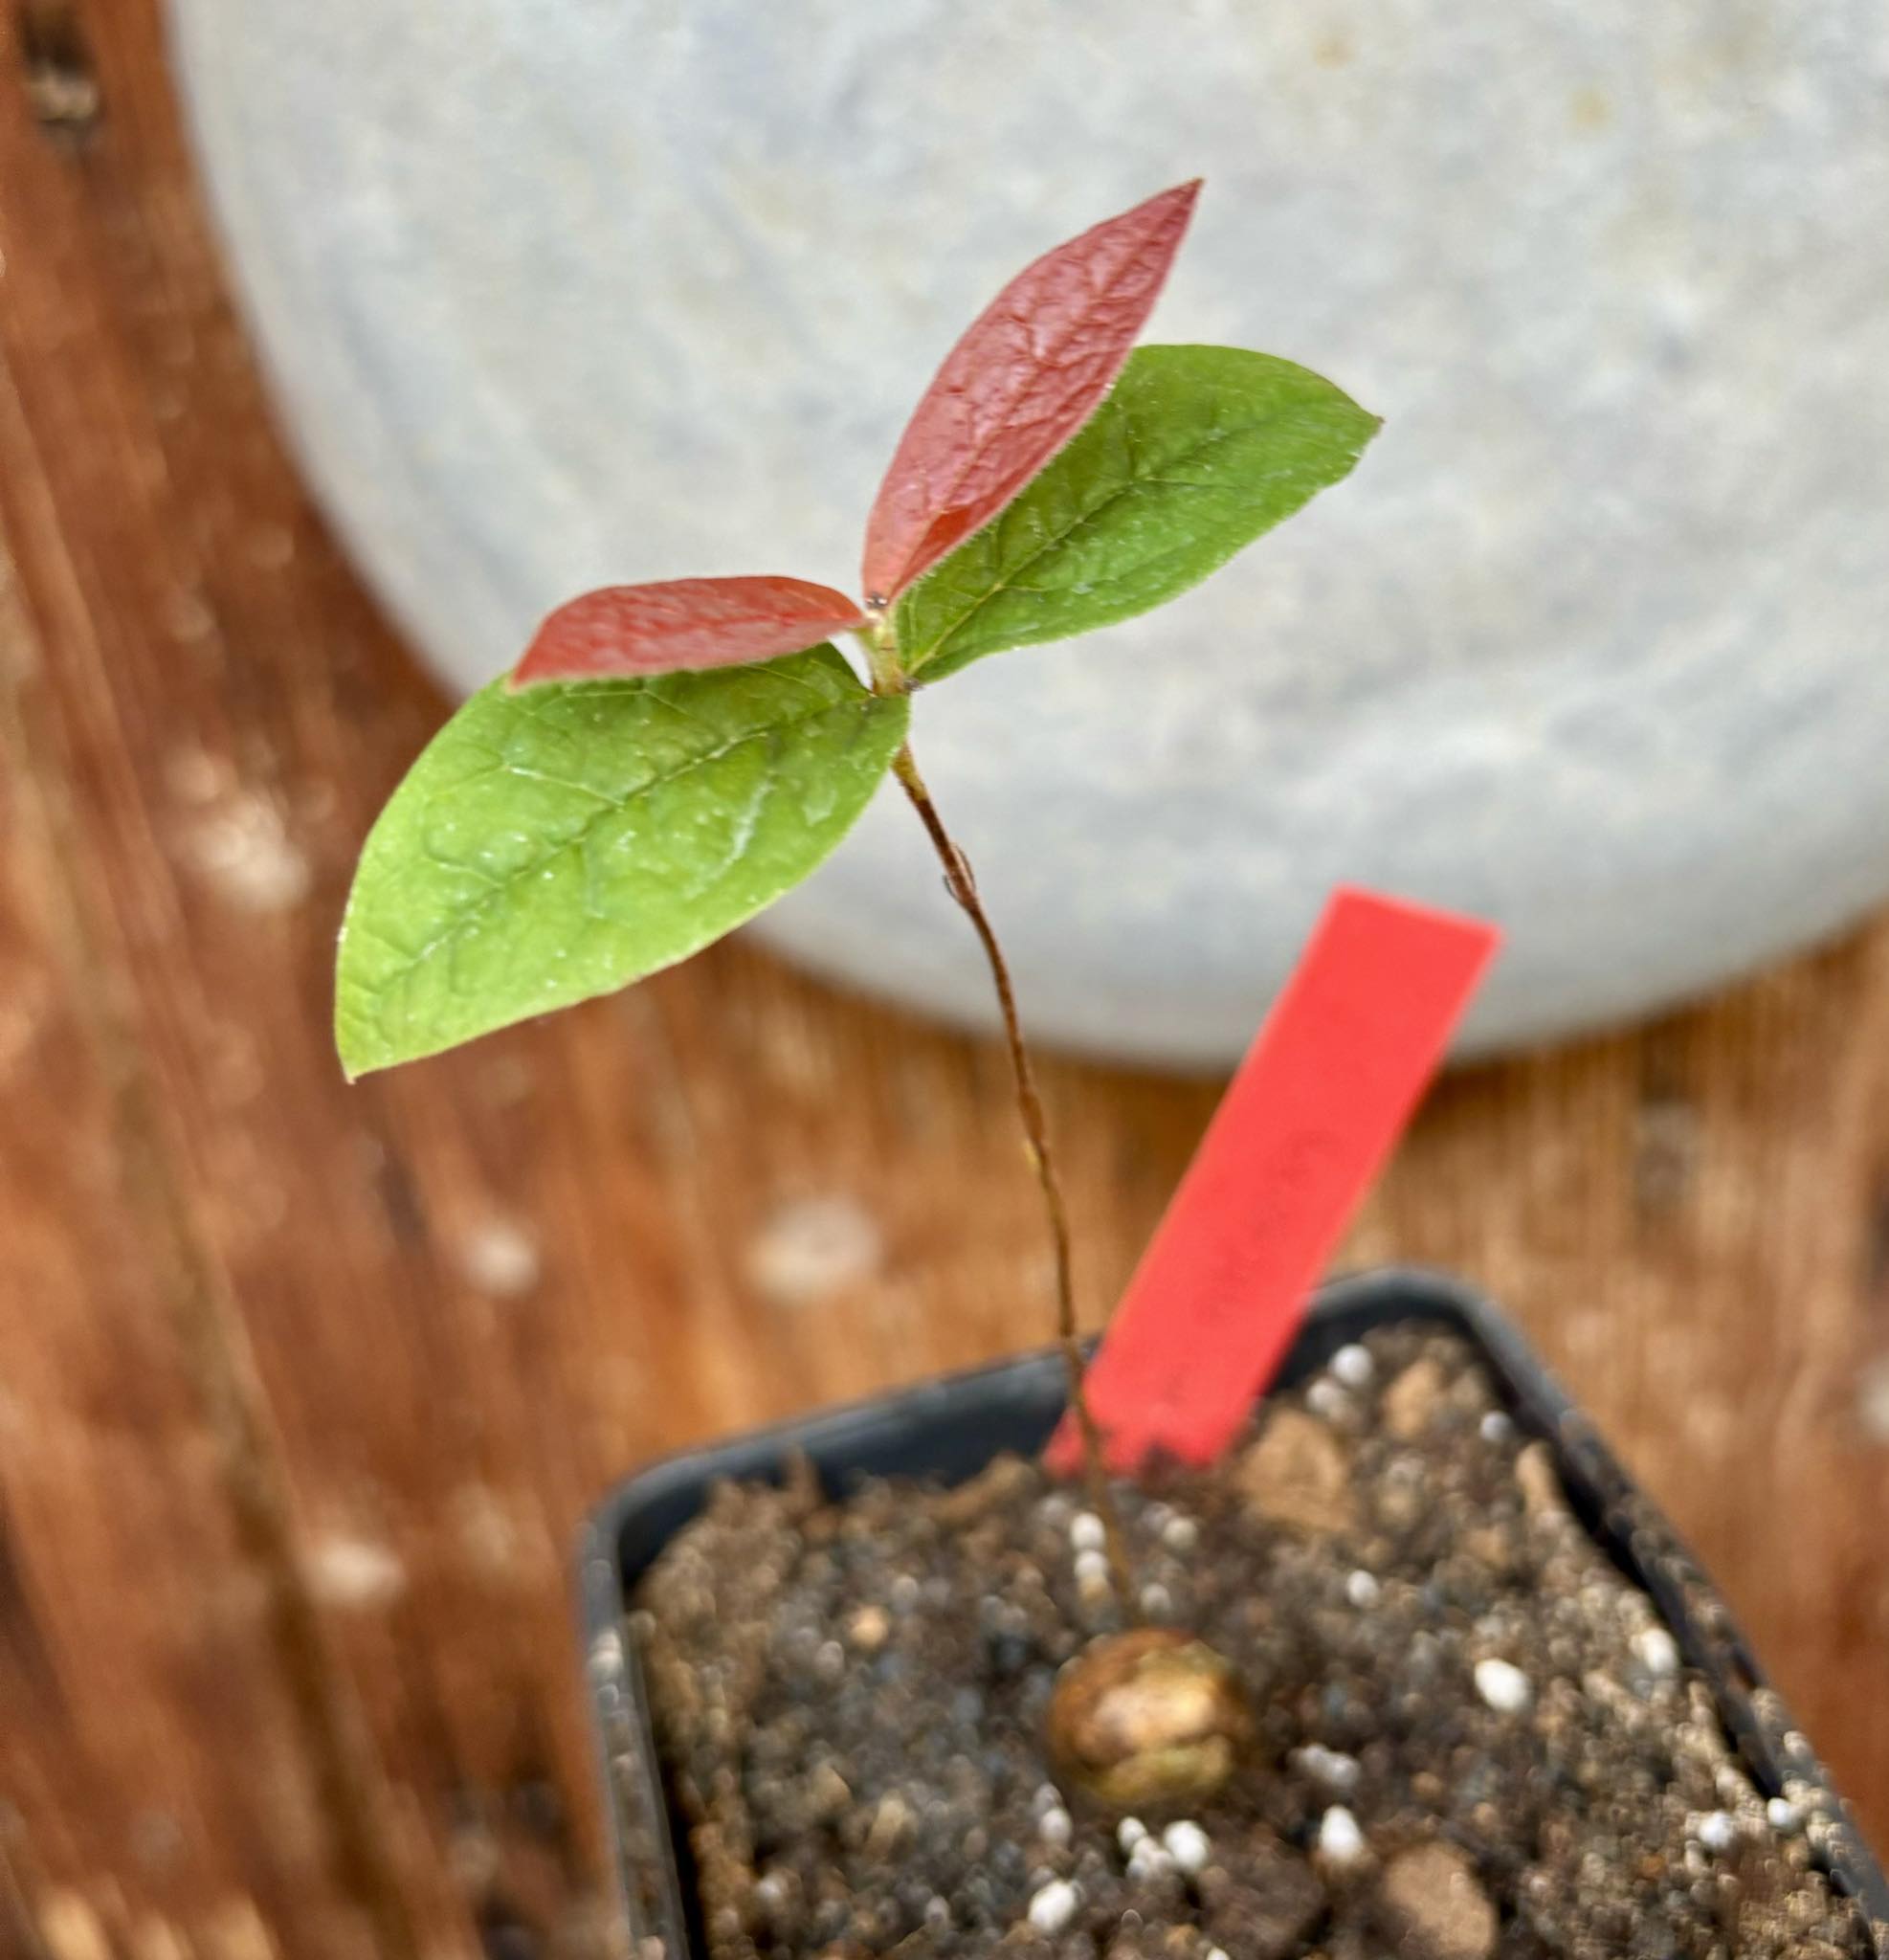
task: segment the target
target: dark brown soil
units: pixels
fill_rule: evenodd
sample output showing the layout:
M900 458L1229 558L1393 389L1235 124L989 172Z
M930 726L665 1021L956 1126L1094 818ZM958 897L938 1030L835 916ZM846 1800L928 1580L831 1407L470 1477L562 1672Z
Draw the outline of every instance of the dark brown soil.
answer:
M1582 1960L1850 1960L1868 1949L1859 1915L1818 1874L1796 1808L1754 1790L1646 1598L1627 1584L1567 1511L1544 1450L1515 1437L1465 1345L1406 1328L1382 1333L1272 1407L1252 1439L1208 1476L1171 1475L1119 1493L1146 1617L1188 1626L1237 1665L1256 1703L1260 1743L1231 1787L1189 1815L1122 1820L1090 1811L1053 1781L1040 1738L1058 1666L1121 1619L1081 1503L1029 1462L1002 1459L969 1487L878 1484L836 1507L801 1489L726 1488L658 1562L636 1602L663 1757L690 1832L710 1946L717 1959L1012 1954L1050 1960L1528 1959L1560 1954Z

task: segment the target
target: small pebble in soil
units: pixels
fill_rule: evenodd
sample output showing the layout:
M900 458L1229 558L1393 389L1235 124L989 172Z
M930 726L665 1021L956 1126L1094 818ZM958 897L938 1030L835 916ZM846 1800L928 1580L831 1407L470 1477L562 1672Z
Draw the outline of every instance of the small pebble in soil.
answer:
M1454 1845L1433 1842L1407 1848L1390 1860L1377 1891L1377 1920L1401 1955L1421 1956L1423 1960L1492 1960L1500 1928L1497 1911L1485 1893L1471 1861Z
M1031 1899L1028 1908L1028 1920L1036 1930L1053 1937L1065 1930L1073 1920L1079 1904L1079 1895L1073 1884L1064 1880L1055 1880L1037 1889Z
M1368 1571L1361 1569L1350 1571L1345 1581L1346 1596L1352 1606L1365 1612L1380 1603L1383 1589L1377 1578Z
M1331 1357L1330 1371L1339 1381L1348 1388L1359 1389L1369 1383L1375 1374L1375 1365L1368 1348L1360 1343L1350 1343L1339 1348Z
M1073 1821L1069 1813L1059 1806L1043 1811L1038 1820L1038 1834L1045 1844L1059 1848L1070 1843L1073 1833Z
M1504 1444L1513 1439L1515 1433L1513 1421L1504 1412L1495 1410L1487 1412L1480 1419L1478 1432L1484 1441L1499 1445Z
M1522 1446L1516 1457L1515 1474L1526 1515L1539 1522L1558 1525L1567 1520L1568 1514L1564 1494L1551 1454L1545 1442L1538 1440Z
M1532 1700L1532 1683L1522 1670L1506 1660L1492 1658L1477 1661L1473 1671L1476 1688L1483 1701L1491 1709L1503 1714L1518 1714L1526 1710Z
M1342 1421L1348 1417L1354 1406L1351 1398L1338 1383L1327 1378L1319 1378L1309 1385L1305 1396L1306 1407L1316 1414L1329 1421Z
M1802 1826L1802 1813L1798 1805L1784 1797L1771 1797L1766 1807L1767 1820L1773 1830L1784 1836L1794 1835Z
M1231 1474L1249 1512L1258 1519L1313 1536L1351 1531L1358 1520L1357 1499L1349 1456L1343 1440L1327 1424L1302 1410L1285 1406L1270 1413L1256 1439L1234 1459Z
M1334 1805L1324 1812L1318 1827L1317 1851L1325 1863L1341 1868L1354 1865L1364 1859L1367 1849L1366 1841L1357 1820L1349 1809Z
M890 1632L890 1618L883 1610L869 1604L854 1614L848 1623L848 1640L856 1648L868 1654L875 1653L883 1646Z
M1425 1353L1414 1360L1392 1379L1380 1397L1380 1417L1387 1434L1400 1441L1414 1441L1425 1434L1445 1403L1448 1377L1437 1356Z
M1692 1834L1706 1851L1721 1854L1730 1850L1737 1839L1738 1830L1736 1820L1728 1812L1719 1810L1700 1815L1691 1821Z
M1116 1830L1117 1841L1124 1855L1131 1855L1137 1846L1148 1836L1147 1827L1139 1817L1129 1815L1121 1819Z
M1168 1549L1182 1553L1194 1549L1198 1543L1200 1529L1194 1520L1186 1516L1176 1515L1169 1518L1161 1527L1160 1535L1163 1543Z
M1069 1525L1069 1536L1072 1547L1078 1552L1104 1550L1106 1544L1106 1528L1101 1519L1095 1512L1084 1511L1077 1513Z

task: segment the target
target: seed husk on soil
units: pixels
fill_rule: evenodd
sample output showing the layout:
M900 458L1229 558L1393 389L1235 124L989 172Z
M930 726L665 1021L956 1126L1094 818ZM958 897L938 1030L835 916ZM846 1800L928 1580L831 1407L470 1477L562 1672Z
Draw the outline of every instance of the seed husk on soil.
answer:
M1080 1794L1117 1812L1202 1804L1223 1790L1252 1740L1253 1725L1246 1691L1235 1669L1198 1637L1177 1627L1140 1626L1098 1637L1060 1670L1045 1716L1045 1736L1051 1767Z

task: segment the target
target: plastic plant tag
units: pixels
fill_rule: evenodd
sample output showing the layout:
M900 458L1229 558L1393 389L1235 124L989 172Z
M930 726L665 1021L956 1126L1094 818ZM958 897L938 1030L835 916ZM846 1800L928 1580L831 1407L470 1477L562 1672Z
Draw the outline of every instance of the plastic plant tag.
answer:
M1333 895L1302 956L1234 1078L1132 1279L1087 1375L1087 1395L1113 1471L1131 1473L1156 1449L1195 1466L1212 1460L1231 1441L1290 1346L1309 1294L1441 1060L1449 1038L1500 941L1488 924L1343 887ZM1064 1473L1079 1465L1074 1424L1065 1421L1048 1448L1050 1466Z

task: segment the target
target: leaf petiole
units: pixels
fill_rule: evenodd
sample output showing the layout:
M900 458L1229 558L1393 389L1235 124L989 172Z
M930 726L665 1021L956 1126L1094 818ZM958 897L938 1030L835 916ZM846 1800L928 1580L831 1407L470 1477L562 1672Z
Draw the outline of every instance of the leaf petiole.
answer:
M912 690L913 681L900 660L896 633L896 613L889 608L875 607L867 609L865 624L854 630L854 636L864 651L872 693L884 698L904 696Z

